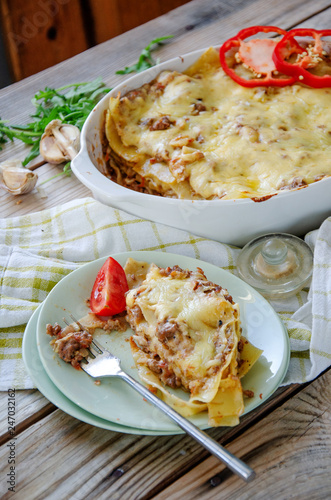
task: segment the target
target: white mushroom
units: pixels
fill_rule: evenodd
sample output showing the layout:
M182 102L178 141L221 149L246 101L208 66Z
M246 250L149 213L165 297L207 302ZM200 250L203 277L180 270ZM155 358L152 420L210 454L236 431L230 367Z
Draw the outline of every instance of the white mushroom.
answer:
M10 160L0 163L0 183L1 187L10 193L14 195L18 195L27 193L33 190L36 184L38 178L37 174L33 172L27 168L22 167L22 162L16 159L14 160Z
M78 153L80 145L80 129L74 125L64 124L59 120L52 120L46 127L40 141L40 153L47 162L55 164L59 164L66 161L72 160Z

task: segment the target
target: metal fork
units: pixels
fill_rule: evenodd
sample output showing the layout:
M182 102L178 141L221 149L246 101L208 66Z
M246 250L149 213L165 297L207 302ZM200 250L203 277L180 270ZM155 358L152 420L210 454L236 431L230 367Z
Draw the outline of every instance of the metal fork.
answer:
M247 482L249 482L255 478L255 472L250 467L230 452L207 434L181 415L167 404L148 390L145 386L138 382L121 368L120 359L112 354L100 345L97 341L93 340L89 350L90 354L85 358L85 362L80 364L82 369L89 375L94 378L109 377L119 377L127 383L144 397L177 423L177 425L198 442L212 454L224 463L229 469ZM79 328L87 330L79 322L72 317Z

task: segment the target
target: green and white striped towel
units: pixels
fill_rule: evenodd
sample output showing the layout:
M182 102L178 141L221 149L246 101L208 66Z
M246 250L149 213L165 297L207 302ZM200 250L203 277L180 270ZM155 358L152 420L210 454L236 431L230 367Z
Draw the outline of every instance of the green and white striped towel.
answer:
M186 232L144 220L103 205L91 198L72 201L62 206L29 215L0 220L0 284L1 288L0 305L0 390L33 388L33 383L25 370L21 355L22 340L26 324L34 311L57 282L63 277L84 263L114 253L136 250L150 250L175 253L203 260L235 273L235 264L239 249L192 235ZM273 305L288 328L291 344L291 362L284 383L303 382L314 378L331 364L331 308L327 307L331 292L331 218L325 221L318 233L316 240L314 277L309 295L304 290L289 300L277 302ZM307 237L313 242L314 233Z

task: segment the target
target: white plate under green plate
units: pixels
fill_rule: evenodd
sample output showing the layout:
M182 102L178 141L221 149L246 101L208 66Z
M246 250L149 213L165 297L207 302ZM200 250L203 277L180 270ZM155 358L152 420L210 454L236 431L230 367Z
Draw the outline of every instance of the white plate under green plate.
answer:
M67 398L52 382L45 371L38 352L36 336L37 323L40 312L41 306L39 306L30 319L25 330L22 349L23 359L28 372L35 385L38 389L45 397L59 408L70 415L86 423L108 430L124 433L150 435L155 435L155 431L144 430L133 427L123 426L98 417L82 409ZM175 432L164 431L156 434L170 435Z
M81 408L103 419L130 427L158 432L169 431L178 432L177 426L165 415L145 400L122 380L115 378L102 379L101 385L96 385L94 380L82 371L73 369L71 365L64 362L55 354L49 344L50 338L46 333L46 323L63 323L63 317L72 313L77 319L88 313L86 301L89 296L98 271L106 259L102 258L79 268L60 281L53 289L43 303L38 320L37 340L40 357L46 371L51 380L64 395ZM257 347L263 350L261 357L242 381L244 389L254 390L254 397L245 400L245 411L248 412L263 402L277 389L287 370L290 355L288 335L280 319L268 302L257 292L243 281L224 270L208 263L183 256L159 252L129 252L112 256L124 266L128 257L149 262L165 267L177 264L183 268L194 269L201 266L208 279L226 288L240 306L241 322L244 336ZM122 360L122 368L139 381L138 374L133 361L128 340L133 331L129 330L124 333L113 332L109 334L102 331L96 332L96 337L103 346ZM201 428L208 428L207 412L190 417L192 421ZM183 397L187 397L185 392L178 390Z

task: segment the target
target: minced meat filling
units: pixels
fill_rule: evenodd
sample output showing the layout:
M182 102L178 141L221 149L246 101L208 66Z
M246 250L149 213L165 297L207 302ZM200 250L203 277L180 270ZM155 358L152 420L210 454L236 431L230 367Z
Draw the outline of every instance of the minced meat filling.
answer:
M166 385L173 388L179 388L179 387L183 388L181 378L176 375L169 365L165 360L161 360L159 356L153 353L149 353L147 358L146 363L149 369L158 375L160 380Z
M156 330L156 335L161 342L165 342L169 339L174 337L177 331L178 333L179 329L179 325L175 321L171 321L165 320L157 323Z
M90 312L80 320L76 327L70 325L63 328L57 323L53 325L49 324L46 325L46 332L54 339L50 342L54 350L64 362L71 363L75 368L79 368L79 362L89 354L88 350L93 339L93 332L98 328L103 330L108 333L113 331L124 332L127 330L128 324L126 317L126 312L125 312L106 318L102 318Z
M92 335L86 330L75 330L72 325L66 327L62 329L56 322L54 326L49 324L46 327L46 332L54 338L51 343L55 352L66 362L71 364L75 368L79 367L79 363L83 358L87 357L89 353L88 349L93 339Z

